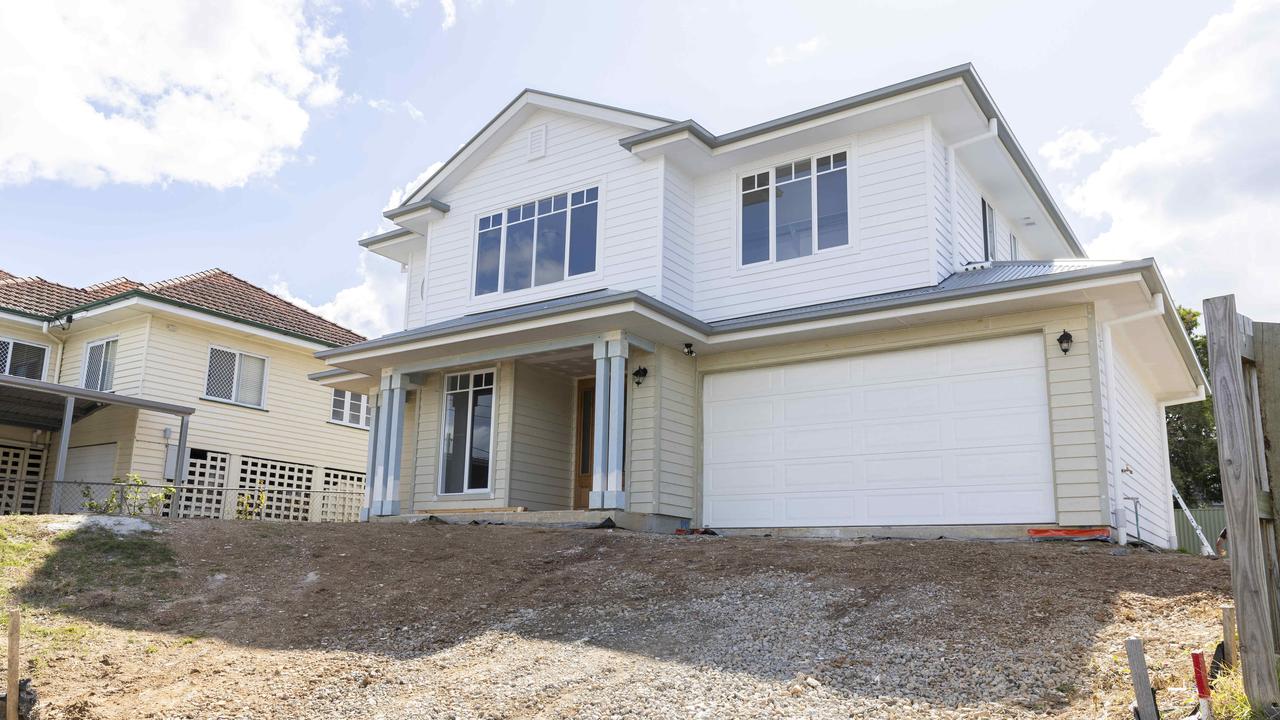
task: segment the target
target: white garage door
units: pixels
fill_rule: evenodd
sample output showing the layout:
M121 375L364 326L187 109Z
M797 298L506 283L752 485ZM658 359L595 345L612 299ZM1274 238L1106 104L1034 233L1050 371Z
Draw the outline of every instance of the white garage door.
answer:
M114 473L117 450L116 442L97 445L69 448L63 486L54 489L52 512L62 514L82 512L85 508L86 499L83 488L87 488L96 502L105 502L111 491L111 483Z
M1031 335L707 375L704 387L704 524L710 527L764 527L1032 523L1053 522L1054 508L1044 341L1041 335Z

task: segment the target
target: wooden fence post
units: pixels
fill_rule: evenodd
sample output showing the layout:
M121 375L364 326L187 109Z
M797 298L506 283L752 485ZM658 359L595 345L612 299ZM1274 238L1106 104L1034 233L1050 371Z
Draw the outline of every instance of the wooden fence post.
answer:
M1233 668L1238 665L1239 657L1236 635L1236 618L1234 606L1228 605L1221 606L1224 644L1224 652L1226 664Z
M20 655L19 651L20 641L20 610L15 607L9 612L7 674L6 720L19 720Z
M1134 691L1137 711L1137 720L1158 720L1159 716L1154 697L1153 689L1151 685L1142 642L1139 638L1131 637L1125 641L1126 652L1131 676L1131 683Z
M1274 659L1275 649L1270 605L1272 589L1268 583L1258 501L1259 479L1253 432L1242 367L1242 338L1234 295L1207 299L1204 304L1206 332L1209 346L1215 416L1218 426L1220 471L1229 531L1231 574L1238 624L1239 646L1244 688L1252 706L1259 709L1280 703L1280 685L1277 681Z

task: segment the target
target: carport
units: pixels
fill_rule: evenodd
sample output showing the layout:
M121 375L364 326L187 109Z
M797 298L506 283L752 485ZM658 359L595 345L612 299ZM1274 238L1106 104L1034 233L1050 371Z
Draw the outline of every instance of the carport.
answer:
M180 425L176 457L185 458L190 416L195 412L194 408L173 404L8 375L0 375L0 425L5 425L59 433L56 468L54 482L56 488L63 482L73 424L109 406L120 406L163 413L179 417ZM21 488L14 488L13 503L4 502L3 512L17 513ZM181 486L185 475L185 463L178 462L175 482Z

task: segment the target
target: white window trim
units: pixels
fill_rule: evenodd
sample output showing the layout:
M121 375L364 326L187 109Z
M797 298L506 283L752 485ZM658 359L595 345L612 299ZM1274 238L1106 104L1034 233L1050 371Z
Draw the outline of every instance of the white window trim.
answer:
M443 374L441 381L441 408L439 465L437 489L437 497L454 498L466 496L487 495L492 496L494 492L494 476L496 464L493 460L496 440L493 430L497 417L497 409L499 376L496 367L490 367ZM490 460L486 482L486 487L482 489L468 489L470 477L471 421L467 423L465 444L468 460L464 465L463 490L459 492L445 492L445 485L447 429L445 419L448 408L448 396L447 381L449 377L466 375L471 376L484 373L493 373L494 379L492 387L494 401L493 405L494 411L490 418ZM472 386L467 389L469 403L471 393L476 389Z
M997 213L995 208L984 196L980 196L981 228L983 235L982 240L984 251L984 256L981 262L990 262L994 260L995 254L995 244L997 240L997 226L996 217Z
M372 421L371 413L368 411L369 397L361 393L354 393L337 388L333 388L333 392L342 392L346 393L344 404L344 418L349 417L351 413L351 399L353 395L360 395L365 398L365 402L362 408L361 417L368 417ZM334 420L332 417L332 399L333 395L331 391L330 398L329 415L328 422L332 424L369 431L370 425L358 423L354 423L344 420Z
M504 204L501 209L474 213L471 220L471 234L468 284L469 306L493 305L496 301L543 293L571 282L578 283L599 278L602 274L603 260L604 214L603 209L606 194L605 183L602 179L576 184L570 188L538 193L530 197ZM563 279L556 282L510 291L503 290L506 260L505 245L508 225L506 214L508 209L562 194L568 195L591 188L597 188L596 255L595 269L588 273L568 275L569 252L571 233L571 218L567 217L566 228L566 247ZM481 218L501 213L503 220L499 241L500 255L498 271L499 289L493 292L477 295L475 291L478 263L479 223ZM570 203L566 209L571 211L573 207ZM535 261L536 257L536 240L535 236Z
M815 261L820 257L843 253L859 253L857 238L855 206L857 198L855 145L851 143L802 154L795 154L776 159L768 165L739 170L733 177L733 208L734 244L733 248L735 269L738 274L749 274L779 266L791 266ZM776 204L773 192L777 186L775 172L777 166L807 159L811 162L811 177L815 185L811 200L811 212L814 219L813 238L813 252L809 255L780 261L776 259ZM846 152L846 206L848 242L844 245L821 249L817 248L816 207L817 200L816 185L816 158ZM742 179L767 172L770 176L769 223L769 258L744 265L742 247Z
M111 336L92 341L86 343L82 362L81 375L81 387L89 389L87 384L88 358L91 348L98 346L103 346L110 342L117 342L116 349L117 357L119 351L118 336ZM111 383L112 389L105 392L112 392L114 389L114 360L113 362ZM207 369L206 371L206 382L207 380Z
M48 376L51 348L49 345L24 339L6 336L0 336L0 343L19 343L36 347L41 347L44 351L44 360L41 371L41 376L37 380L44 381ZM12 362L13 354L11 345L9 354L7 357L5 367L0 368L0 374L9 374Z
M206 369L203 379L203 389L199 397L199 399L259 410L266 411L270 370L270 357L219 345L209 345L206 354ZM262 392L262 403L258 405L243 402L233 399L221 398L207 395L209 366L211 353L214 348L237 355L232 380L232 391L233 397L238 394L238 384L240 364L239 356L243 355L264 360Z

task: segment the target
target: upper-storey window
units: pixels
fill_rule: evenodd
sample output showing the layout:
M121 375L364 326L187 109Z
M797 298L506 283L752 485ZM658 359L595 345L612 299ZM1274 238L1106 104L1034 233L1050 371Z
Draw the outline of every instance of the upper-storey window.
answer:
M42 380L46 362L47 348L43 346L19 341L0 338L0 374L5 374L37 380Z
M811 255L818 251L849 245L847 152L831 154L801 159L777 166L770 170L745 176L741 180L741 263L745 265L769 261L782 261Z
M117 343L117 339L105 339L87 344L86 348L82 384L87 389L109 392L113 389L113 380Z
M221 400L257 408L265 408L265 389L267 374L267 358L224 348L210 347L204 398Z
M372 407L365 395L334 388L332 392L331 422L369 429L371 423Z
M477 296L497 292L510 292L562 281L568 277L591 273L597 268L598 186L569 193L557 194L480 218L477 233L474 292Z
M991 261L994 257L994 252L996 240L996 225L994 208L984 199L982 199L982 215L984 247L984 261Z

